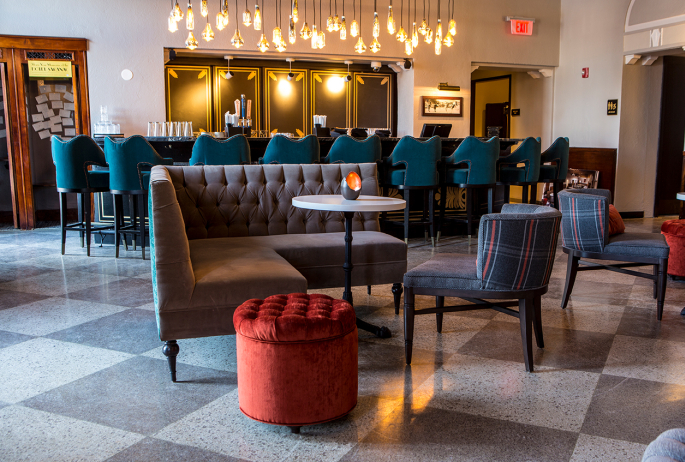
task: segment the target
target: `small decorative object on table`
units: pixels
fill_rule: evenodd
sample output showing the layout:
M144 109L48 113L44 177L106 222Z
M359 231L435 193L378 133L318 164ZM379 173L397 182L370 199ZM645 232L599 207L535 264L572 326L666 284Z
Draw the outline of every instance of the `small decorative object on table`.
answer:
M344 199L349 200L356 200L359 196L361 192L361 179L358 174L354 172L350 172L346 177L344 177L341 183L341 192Z

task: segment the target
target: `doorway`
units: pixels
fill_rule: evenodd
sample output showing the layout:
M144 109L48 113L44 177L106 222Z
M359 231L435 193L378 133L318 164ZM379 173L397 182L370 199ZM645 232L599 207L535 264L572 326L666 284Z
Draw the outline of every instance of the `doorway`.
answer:
M471 119L470 134L479 137L490 137L496 134L501 138L510 138L510 125L509 120L510 114L512 75L505 75L472 80L471 89L472 93L471 104Z

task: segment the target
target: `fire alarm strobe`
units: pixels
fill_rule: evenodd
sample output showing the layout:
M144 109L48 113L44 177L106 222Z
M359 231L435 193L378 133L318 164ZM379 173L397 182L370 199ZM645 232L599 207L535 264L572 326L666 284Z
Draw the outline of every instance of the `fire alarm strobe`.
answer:
M582 78L589 78L589 68L587 67L583 68L582 69Z

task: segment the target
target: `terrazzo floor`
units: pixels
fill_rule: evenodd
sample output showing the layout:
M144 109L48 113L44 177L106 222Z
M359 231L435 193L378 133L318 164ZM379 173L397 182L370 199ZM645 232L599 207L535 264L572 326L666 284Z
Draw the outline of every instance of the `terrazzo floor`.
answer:
M405 460L532 461L639 461L647 444L666 428L685 427L685 319L679 313L685 303L685 282L669 280L663 321L657 322L649 280L607 272L580 273L568 309L559 309L567 257L559 249L548 294L543 297L544 350L535 348L536 373L524 372L518 320L490 310L445 315L442 335L436 333L433 316L417 317L412 366L405 366L401 316L395 316L390 286L374 286L370 297L364 288L355 289L356 309L360 318L390 327L395 336L381 340L361 331L359 335L359 404L349 416L334 422L304 428L298 436L287 429L254 422L239 413L234 336L179 341L178 383L171 383L156 329L149 261L141 261L139 252L122 251L123 258L115 260L113 246L94 247L89 259L74 233L68 235L67 256L59 256L59 234L55 228L24 232L0 229L0 457L1 461L167 461ZM435 250L420 240L410 241L409 267L417 266L436 252L469 253L477 249L462 238L443 239ZM663 220L627 220L628 231L656 231ZM420 306L430 306L431 297L416 297ZM323 291L341 298L341 289Z

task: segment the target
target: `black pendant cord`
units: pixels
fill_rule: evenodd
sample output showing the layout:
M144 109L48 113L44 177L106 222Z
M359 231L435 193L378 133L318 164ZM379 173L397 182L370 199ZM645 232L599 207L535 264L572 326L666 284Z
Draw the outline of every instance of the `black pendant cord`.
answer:
M237 29L239 32L239 27L240 21L238 19L238 0L235 0L236 14L236 23Z
M305 14L304 21L306 25L307 22L307 2L308 1L304 0L305 6Z
M337 15L337 0L335 0L334 6L335 4L335 10L334 10L336 17Z
M346 1L342 0L342 15L344 18L345 14L345 2Z
M427 17L426 16L426 2L427 1L423 0L423 18Z
M321 12L322 10L322 0L320 0L319 11L319 17L320 27L323 27ZM322 33L321 30L320 32Z
M359 1L360 5L360 13L359 30L359 35L361 39L362 33L362 15L363 17L362 11L362 7L361 0Z
M438 8L437 15L437 19L439 22L441 18L440 15L440 9L441 5L440 4L440 0L438 0Z
M329 0L329 17L332 16L332 0Z
M404 0L401 0L401 13L400 28L404 27L403 26L403 10Z
M355 0L353 0L353 20L356 20L356 4Z
M316 0L313 0L313 9L314 7L313 16L313 22L314 20L313 26L316 27Z
M430 0L428 0L428 14L427 21L429 25L430 22ZM425 0L424 1L425 3Z

